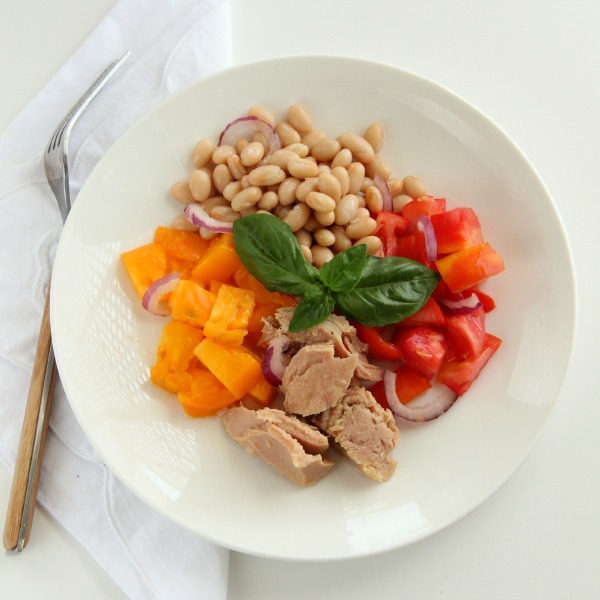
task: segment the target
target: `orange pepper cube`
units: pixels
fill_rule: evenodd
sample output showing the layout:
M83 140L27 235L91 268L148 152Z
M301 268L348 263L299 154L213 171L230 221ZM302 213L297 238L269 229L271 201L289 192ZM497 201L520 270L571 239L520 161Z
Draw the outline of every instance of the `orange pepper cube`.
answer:
M178 393L178 399L187 415L195 417L202 417L215 415L220 410L234 403L236 400L229 390L208 370L199 368L192 371L190 375L191 381L189 390Z
M163 248L159 244L151 243L134 249L121 254L121 258L129 278L133 285L139 297L143 297L148 288L152 285L153 282L167 274L167 257Z
M249 320L254 308L254 293L250 291L228 285L223 283L219 288L210 318L206 323L204 332L207 337L219 342L237 345L242 343L247 331Z
M210 316L215 300L215 296L210 292L206 290L196 283L190 280L181 280L171 294L170 304L171 312L171 318L176 321L180 321L198 327L203 327Z
M195 264L208 249L210 245L210 240L205 240L195 231L180 230L164 227L158 227L155 232L154 242L162 246L165 251L167 258L177 260L193 263Z
M271 385L263 376L257 385L256 385L249 391L249 395L251 396L260 403L265 406L270 404L276 392L276 388Z
M237 288L223 283L220 287L217 293L215 303L211 312L210 321L214 323L224 323L228 329L236 329L247 328L250 317L254 308L255 302L254 293L248 290Z
M190 363L195 360L194 350L204 337L202 330L187 323L176 321L170 321L164 326L158 348L157 355L157 362L165 360L168 364L170 369L174 371L185 371L190 367Z
M203 285L208 285L213 280L227 282L240 267L242 264L234 248L232 234L223 234L212 241L210 247L202 256L192 271L191 276L193 280Z
M153 383L169 392L174 393L189 390L191 377L187 371L189 367L197 363L194 351L203 338L202 330L183 322L171 321L164 326L158 348L156 364L151 368L150 375Z
M261 363L258 358L247 349L242 346L234 346L217 343L205 337L195 350L195 355L206 368L232 393L236 400L240 399L257 385L263 376Z
M153 384L161 388L170 393L175 394L189 390L191 382L191 375L186 371L171 371L167 360L160 361L150 369L150 378Z

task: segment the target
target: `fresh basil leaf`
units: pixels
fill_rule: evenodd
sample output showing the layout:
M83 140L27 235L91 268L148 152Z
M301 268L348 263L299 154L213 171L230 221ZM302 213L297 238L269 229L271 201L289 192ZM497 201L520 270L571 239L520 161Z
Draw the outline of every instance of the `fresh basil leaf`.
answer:
M295 310L289 325L289 332L299 332L318 324L325 320L333 312L335 301L332 295L328 289L321 285L313 285L306 290L304 297Z
M318 269L307 262L290 227L275 216L267 214L256 214L247 216L234 222L233 227L233 237L235 249L241 261L249 272L269 290L297 296L303 296L309 287L320 281Z
M435 288L440 276L434 271L415 261L399 257L376 258L369 255L360 280L351 292L341 292L336 294L337 308L348 317L368 326L380 326L396 323L413 314L423 306Z
M359 245L349 248L335 255L333 259L323 265L320 270L320 277L322 282L330 289L335 292L350 292L357 284L361 278L367 259L367 247L364 243Z

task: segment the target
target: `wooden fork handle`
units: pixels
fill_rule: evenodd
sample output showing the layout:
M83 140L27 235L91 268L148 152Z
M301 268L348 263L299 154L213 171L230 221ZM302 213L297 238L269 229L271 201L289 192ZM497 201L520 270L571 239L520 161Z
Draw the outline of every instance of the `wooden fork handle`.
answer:
M40 472L41 468L56 375L56 370L51 342L49 311L49 289L42 320L21 434L9 501L3 537L4 546L7 552L19 553L28 543L35 506Z

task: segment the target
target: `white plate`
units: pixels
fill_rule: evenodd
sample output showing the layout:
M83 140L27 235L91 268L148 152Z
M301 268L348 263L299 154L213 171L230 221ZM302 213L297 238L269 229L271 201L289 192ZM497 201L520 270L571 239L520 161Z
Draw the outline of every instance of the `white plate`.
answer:
M469 104L434 83L392 67L347 58L299 57L279 59L228 70L206 79L167 100L135 124L103 158L80 193L62 233L54 267L51 316L55 351L63 385L81 426L110 469L145 502L187 528L226 547L258 555L288 559L315 560L356 557L406 545L446 527L479 505L513 474L540 437L557 396L570 353L575 319L575 290L573 270L565 234L551 198L530 163L503 132ZM309 106L316 126L335 136L350 129L361 133L371 122L381 122L387 134L383 152L397 176L420 175L433 195L446 197L449 207L469 205L479 214L485 237L506 261L506 271L485 285L499 306L488 318L488 329L505 341L478 380L444 417L425 425L401 425L401 441L394 454L400 464L391 482L379 485L362 476L343 460L315 487L300 490L225 437L218 420L186 418L175 398L147 382L163 321L143 311L119 263L119 253L151 241L156 226L169 223L181 210L168 193L171 184L190 175L190 152L198 138L215 138L226 123L256 104L269 106L280 118L293 101Z

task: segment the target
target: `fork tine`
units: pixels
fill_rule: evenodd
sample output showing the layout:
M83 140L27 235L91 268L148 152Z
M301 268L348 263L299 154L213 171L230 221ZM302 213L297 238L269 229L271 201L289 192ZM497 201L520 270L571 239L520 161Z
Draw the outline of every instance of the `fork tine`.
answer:
M111 77L120 67L130 55L130 50L120 58L110 63L106 68L85 93L69 111L57 127L50 140L46 149L46 153L49 154L68 140L70 128L79 117L84 110ZM66 131L67 135L64 135Z

